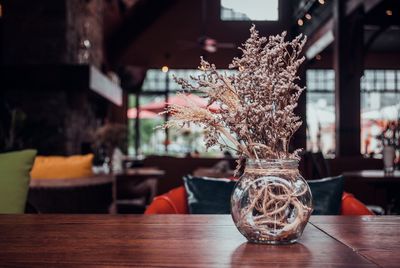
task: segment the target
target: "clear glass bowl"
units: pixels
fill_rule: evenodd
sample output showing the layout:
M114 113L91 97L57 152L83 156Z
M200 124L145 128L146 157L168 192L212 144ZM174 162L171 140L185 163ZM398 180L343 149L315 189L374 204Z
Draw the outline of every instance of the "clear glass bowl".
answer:
M288 244L296 242L301 235L307 223L312 211L312 197L310 189L307 183L299 173L297 160L289 159L263 160L256 160L248 159L246 165L244 172L237 183L233 191L231 199L231 212L234 223L238 229L250 242L272 244Z

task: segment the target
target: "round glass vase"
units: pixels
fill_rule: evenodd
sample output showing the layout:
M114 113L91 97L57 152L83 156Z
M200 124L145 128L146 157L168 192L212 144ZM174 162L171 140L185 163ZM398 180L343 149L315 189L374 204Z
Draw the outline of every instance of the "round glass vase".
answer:
M287 159L265 160L256 160L248 159L246 162L246 167L243 174L235 186L231 198L231 214L234 222L239 231L251 242L257 243L274 244L290 244L296 242L301 235L307 223L312 211L312 197L310 189L307 183L300 174L298 168L298 160Z

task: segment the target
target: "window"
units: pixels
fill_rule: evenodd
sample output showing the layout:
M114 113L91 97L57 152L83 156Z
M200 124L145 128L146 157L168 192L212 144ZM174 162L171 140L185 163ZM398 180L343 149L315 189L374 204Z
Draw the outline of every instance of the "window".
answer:
M173 77L175 76L181 78L188 79L192 76L199 76L202 72L198 70L194 69L172 69L165 73L158 69L151 69L146 72L146 77L143 84L142 89L144 92L149 91L165 91L167 88L167 82L168 84L168 91L177 91L182 89L178 84L174 82Z
M361 80L361 153L379 157L382 148L378 137L389 120L396 120L400 113L400 70L365 70L364 75ZM323 69L325 70L307 70L307 150L314 151L321 151L328 157L333 157L335 152L335 109L334 70ZM154 128L165 121L165 116L154 115L149 114L139 120L140 148L139 154L164 154L183 155L189 152L197 151L205 155L220 155L218 147L206 153L203 140L203 129L195 126L184 129L171 129L167 131ZM136 97L138 96L141 107L146 105L165 102L167 95L170 101L181 87L173 81L173 75L186 78L200 74L198 70L178 69L170 70L167 74L157 69L148 70L141 94L130 96L130 108L134 108L136 104ZM134 155L136 126L135 118L130 118L129 123L130 136L129 152ZM229 70L221 70L228 73L235 71Z
M400 70L366 70L361 80L361 153L374 157L381 157L382 145L379 136L386 126L388 122L397 120L400 115Z
M203 140L204 132L202 128L194 125L181 129L170 129L166 130L156 127L163 124L166 118L165 115L161 115L139 112L140 119L137 125L135 113L128 111L129 123L129 154L148 155L153 154L162 155L164 154L182 156L189 153L198 152L204 156L222 156L219 148L211 148L207 152ZM168 102L174 102L176 99L176 93L182 88L173 80L173 76L188 79L192 76L200 75L202 72L196 69L173 69L166 73L158 69L151 69L147 71L145 79L142 86L142 92L138 95L130 95L129 102L129 106L130 110L136 108L136 98L139 98L139 106L144 107L142 111L147 107L152 107L150 110L156 113L161 112L164 108L167 95L168 97ZM139 142L138 152L135 152L135 142ZM228 74L235 71L229 70L220 70ZM137 128L140 136L136 138Z
M312 151L322 151L327 156L334 156L335 148L335 107L334 84L334 70L308 70L306 74L307 78L307 150Z
M277 21L279 16L278 0L221 0L221 20L228 21Z
M132 94L129 98L128 123L128 155L140 155L145 154L143 155L156 154L164 154L165 131L156 127L160 125L164 122L164 117L159 115L156 113L147 114L143 113L143 109L139 114L140 118L138 124L139 129L138 130L139 137L136 141L136 115L130 115L129 110L133 108L134 110L136 107L136 100L139 96ZM139 98L140 107L150 103L165 101L165 97L161 95L140 95ZM135 152L135 142L139 142L138 152Z
M361 153L376 157L380 157L382 147L379 137L380 134L389 121L397 120L400 114L400 70L365 70L364 75L361 80ZM307 70L307 131L308 129L307 149L313 151L322 151L325 155L332 156L335 150L335 117L334 74L333 70Z

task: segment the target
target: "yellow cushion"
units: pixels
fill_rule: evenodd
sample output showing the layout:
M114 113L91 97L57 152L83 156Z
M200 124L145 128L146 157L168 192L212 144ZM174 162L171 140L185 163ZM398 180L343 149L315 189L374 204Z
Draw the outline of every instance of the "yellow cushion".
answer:
M37 156L34 163L31 173L31 179L59 179L76 178L93 176L92 165L94 154L88 154L86 155L76 155L67 157L59 156Z

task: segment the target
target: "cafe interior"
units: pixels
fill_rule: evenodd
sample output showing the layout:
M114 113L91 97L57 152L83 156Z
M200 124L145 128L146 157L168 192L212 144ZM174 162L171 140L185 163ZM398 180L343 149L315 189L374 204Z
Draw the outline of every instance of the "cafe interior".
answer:
M268 215L277 215L277 210L307 211L304 218L332 215L357 221L358 217L396 217L400 211L400 2L395 0L295 0L162 0L0 0L0 214L9 215L7 219L0 216L0 226L27 217L21 226L33 221L58 221L58 216L68 217L65 224L84 219L130 219L154 224L193 214L230 214L241 233L247 238L244 219L235 220L236 210L246 206L244 199L237 200L240 191L246 192L240 182L253 169L286 167L287 157L266 153L273 141L268 135L258 143L248 144L248 153L240 130L227 142L211 128L220 123L230 130L243 126L242 122L256 122L251 133L270 118L265 113L257 117L247 110L240 115L231 113L217 91L226 86L236 92L244 92L260 79L266 78L275 63L263 64L260 56L251 58L259 36L267 37L261 50L271 56L276 49L293 58L299 41L301 65L295 66L295 77L285 85L293 89L293 81L302 91L291 108L298 119L286 125L295 130L286 146L289 158L296 155L295 168L309 190L313 206L292 204L299 194L288 194L287 204L282 205L282 198L275 202L275 210L268 205L255 202L251 216L256 224L261 208ZM174 124L174 118L190 110L203 112L215 119L208 129L193 116L186 123ZM3 263L17 261L15 251L4 251L0 256ZM269 186L260 195L278 198L282 191ZM279 105L260 93L258 98L275 112ZM282 44L272 47L280 35L289 42L290 50L279 50ZM267 90L268 84L260 82L252 92ZM197 267L225 267L224 263L214 266L202 261ZM252 98L247 94L237 103L243 103ZM244 256L250 252L248 247L238 252ZM32 258L18 264L29 266ZM238 264L242 259L234 259L229 264ZM50 259L57 259L48 251Z

